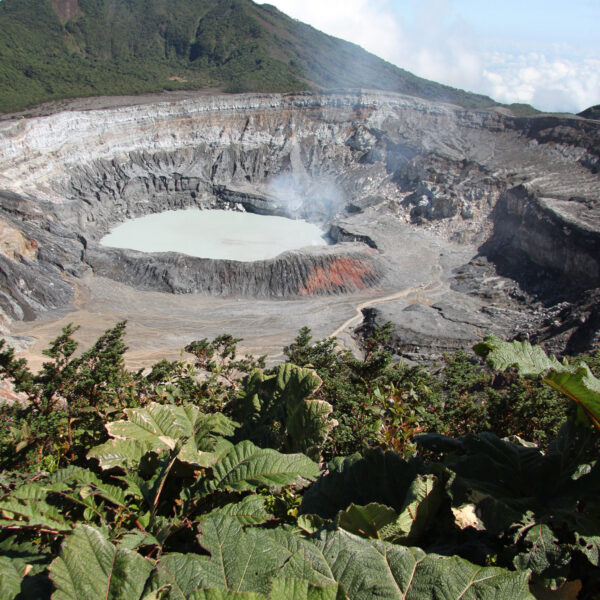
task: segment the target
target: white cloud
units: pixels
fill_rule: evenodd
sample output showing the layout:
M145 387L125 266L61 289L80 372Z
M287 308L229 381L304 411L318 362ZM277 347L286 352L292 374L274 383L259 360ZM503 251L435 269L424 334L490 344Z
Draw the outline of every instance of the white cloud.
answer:
M453 0L412 0L411 19L404 19L389 0L268 0L284 12L325 32L358 44L369 51L419 76L453 86L488 95L501 102L518 102L529 103L543 110L577 112L600 102L600 59L577 56L565 46L542 52L491 52L483 47L483 42L469 23L452 16Z
M555 57L537 52L525 54L494 53L488 56L483 74L483 90L500 102L522 102L531 104L540 109L548 111L565 111L578 112L592 105L600 103L600 59L592 58L575 58Z

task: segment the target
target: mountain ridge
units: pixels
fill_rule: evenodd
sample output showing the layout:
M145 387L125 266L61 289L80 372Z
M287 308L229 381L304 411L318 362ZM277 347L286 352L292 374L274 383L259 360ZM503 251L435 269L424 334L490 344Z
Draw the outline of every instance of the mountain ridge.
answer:
M431 100L448 102L468 108L484 108L497 105L491 98L467 92L420 78L373 55L356 45L325 34L285 15L272 5L257 5L249 0L4 0L0 4L0 27L3 33L0 43L0 112L12 112L50 100L82 96L135 94L168 90L216 88L228 92L291 92L337 88L368 88L402 93Z

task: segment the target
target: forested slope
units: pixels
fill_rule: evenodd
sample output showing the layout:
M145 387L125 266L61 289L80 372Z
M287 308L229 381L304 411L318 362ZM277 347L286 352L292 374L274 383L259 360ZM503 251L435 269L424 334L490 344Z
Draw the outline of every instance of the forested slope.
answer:
M0 111L14 111L46 100L76 96L133 94L168 89L194 89L215 87L229 91L285 92L319 88L370 88L396 91L434 100L448 101L469 107L491 106L495 103L489 98L461 91L419 78L380 59L355 45L324 34L309 26L288 17L272 6L256 4L249 0L2 0L0 6Z

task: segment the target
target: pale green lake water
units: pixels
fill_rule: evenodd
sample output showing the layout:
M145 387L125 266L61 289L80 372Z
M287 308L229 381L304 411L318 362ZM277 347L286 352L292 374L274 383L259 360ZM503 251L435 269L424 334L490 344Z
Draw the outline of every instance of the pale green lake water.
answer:
M323 232L315 225L303 221L274 216L265 216L249 213L214 210L189 209L178 211L167 211L131 220L116 227L101 240L101 244L109 247L124 248L147 252L176 252L198 257L244 261L253 261L273 258L283 252L308 246L326 245Z

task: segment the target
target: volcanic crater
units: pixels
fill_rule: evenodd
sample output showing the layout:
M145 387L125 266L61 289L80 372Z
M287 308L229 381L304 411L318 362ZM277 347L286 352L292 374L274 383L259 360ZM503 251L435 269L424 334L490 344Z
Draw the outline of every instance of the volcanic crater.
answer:
M0 305L6 335L23 348L29 337L41 344L67 320L103 326L112 319L129 318L131 330L129 344L141 363L162 350L166 354L195 338L221 333L216 326L246 338L249 349L271 352L290 341L299 326L310 325L317 335L340 334L349 346L355 326L363 332L390 319L395 324L394 348L404 358L433 359L446 351L467 346L488 332L545 341L555 352L585 349L598 342L597 289L600 285L600 122L571 116L516 117L501 108L473 111L396 94L364 92L319 94L214 96L186 93L122 100L120 106L102 99L68 103L45 114L7 118L0 122ZM148 253L102 246L99 240L117 224L144 215L191 208L241 211L303 219L322 227L332 244L291 250L271 259L251 262L199 258L177 253Z

